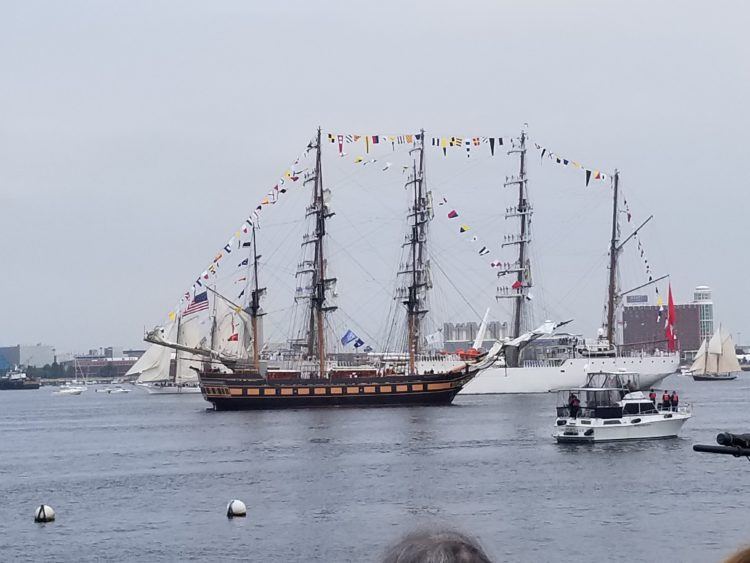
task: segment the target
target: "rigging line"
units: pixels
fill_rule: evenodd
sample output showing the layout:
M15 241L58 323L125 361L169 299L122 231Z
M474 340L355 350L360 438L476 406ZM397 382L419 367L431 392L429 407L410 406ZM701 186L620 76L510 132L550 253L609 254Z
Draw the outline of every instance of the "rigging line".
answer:
M436 265L438 269L445 277L458 294L463 300L469 308L476 316L478 319L482 319L482 315L478 313L467 299L459 289L447 275L440 264L433 255L432 258L432 262Z
M591 266L573 285L570 290L561 297L558 301L558 305L572 314L572 311L565 306L565 303L568 298L573 292L575 290L581 288L580 281L587 278L594 269L601 267L602 263L606 260L608 253L603 253L605 254L600 255L597 261L594 262Z
M362 265L347 248L339 243L331 236L331 242L335 242L338 247L358 266L362 269L363 272L370 276L371 281L375 282L384 292L388 293L388 289L384 286L382 282L376 278L373 274Z

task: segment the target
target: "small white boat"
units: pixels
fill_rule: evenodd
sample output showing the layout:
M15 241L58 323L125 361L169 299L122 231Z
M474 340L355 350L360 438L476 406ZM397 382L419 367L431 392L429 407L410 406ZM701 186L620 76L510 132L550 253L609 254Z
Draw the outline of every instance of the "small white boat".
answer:
M627 374L632 385L623 385L622 380L623 375L615 373L610 374L598 373L592 375L587 386L559 393L557 412L556 426L553 435L558 443L586 443L631 440L656 439L676 437L683 425L692 415L690 404L682 404L676 409L663 408L659 403L654 403L640 391L630 391L637 383L634 374Z
M80 395L87 390L86 387L66 384L60 387L54 394L61 395Z
M95 390L98 393L117 394L128 393L132 390L126 389L120 386L115 387L99 388Z

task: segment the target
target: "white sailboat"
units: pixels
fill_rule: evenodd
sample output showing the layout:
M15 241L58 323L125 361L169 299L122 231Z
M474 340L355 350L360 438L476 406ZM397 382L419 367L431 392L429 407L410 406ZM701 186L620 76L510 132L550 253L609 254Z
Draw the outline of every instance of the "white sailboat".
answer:
M710 339L706 338L703 342L690 369L693 379L697 381L724 381L736 379L741 367L737 358L734 344L730 334L724 332L721 326Z
M146 389L149 394L193 394L200 393L197 373L189 367L199 367L193 354L178 350L174 355L171 349L156 345L152 345L129 371L127 375L138 373L137 383ZM192 346L198 346L200 339L197 317L188 319L180 319L164 328L164 338L168 340L175 340L181 344ZM174 376L171 370L173 355L175 362Z

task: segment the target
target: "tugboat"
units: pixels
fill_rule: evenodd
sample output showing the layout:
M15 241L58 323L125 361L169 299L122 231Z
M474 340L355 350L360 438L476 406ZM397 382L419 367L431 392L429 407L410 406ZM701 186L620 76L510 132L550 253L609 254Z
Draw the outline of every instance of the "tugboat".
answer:
M683 403L675 410L664 408L658 403L651 400L640 391L635 391L639 384L638 374L597 372L590 374L586 386L559 392L556 425L553 435L558 443L585 443L666 438L676 437L684 423L692 416L691 406Z
M39 389L41 383L36 379L28 377L25 372L15 369L0 378L0 390L30 390Z

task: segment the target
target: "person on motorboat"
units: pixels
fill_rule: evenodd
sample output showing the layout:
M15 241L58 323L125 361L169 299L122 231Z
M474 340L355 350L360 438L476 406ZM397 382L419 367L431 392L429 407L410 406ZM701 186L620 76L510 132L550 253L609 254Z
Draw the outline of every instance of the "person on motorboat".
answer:
M679 397L675 389L670 396L671 409L676 412L678 409L679 401Z
M651 389L649 395L649 399L656 407L656 400L657 396L655 391L653 390L655 389Z
M671 399L669 394L667 390L665 390L662 396L662 406L663 410L670 410L671 404Z
M571 392L569 399L569 407L571 419L572 418L576 419L580 409L580 401L576 395Z

